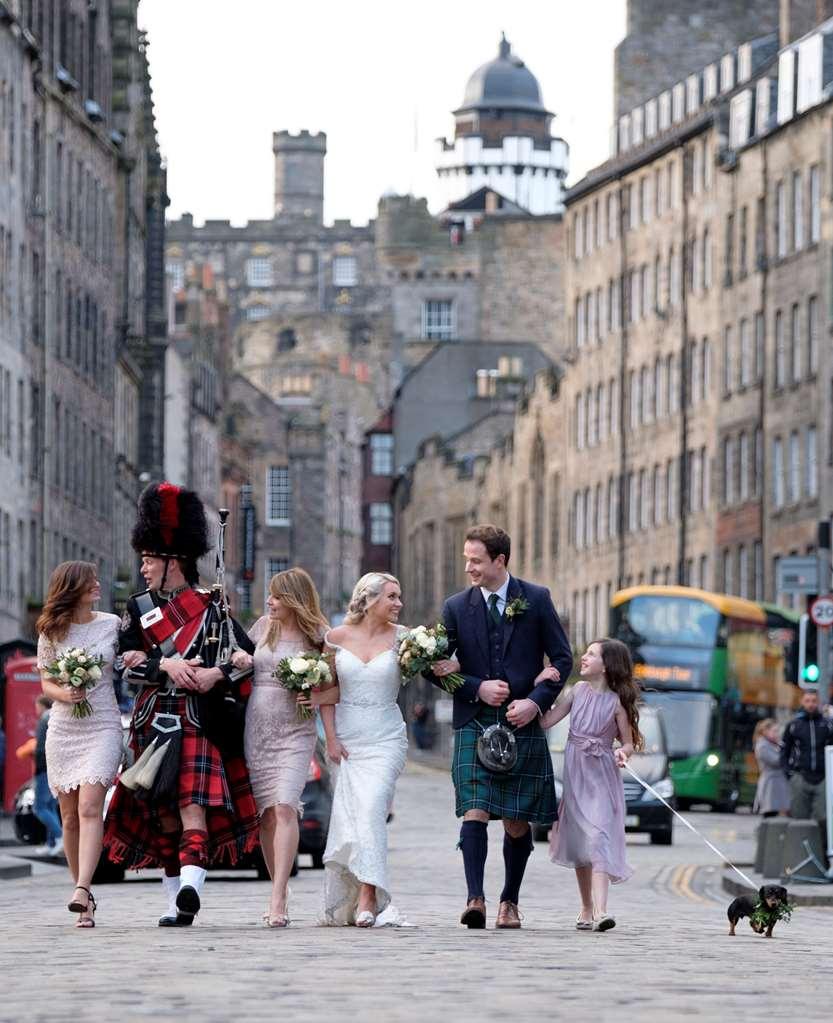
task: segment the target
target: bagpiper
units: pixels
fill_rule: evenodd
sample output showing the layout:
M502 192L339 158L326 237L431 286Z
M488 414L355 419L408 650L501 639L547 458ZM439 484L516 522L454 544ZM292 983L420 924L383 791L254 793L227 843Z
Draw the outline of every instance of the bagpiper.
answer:
M151 483L141 494L131 543L141 558L141 574L148 589L129 597L119 637L126 680L140 687L133 713L130 742L135 762L120 778L106 817L104 842L111 860L135 869L161 866L168 907L158 926L190 926L200 908L200 894L209 864L234 863L257 844L258 819L242 749L243 716L250 683L232 666L230 654L237 648L253 653L253 644L241 626L228 614L222 584L211 590L200 588L197 563L210 549L205 511L197 494L167 482Z

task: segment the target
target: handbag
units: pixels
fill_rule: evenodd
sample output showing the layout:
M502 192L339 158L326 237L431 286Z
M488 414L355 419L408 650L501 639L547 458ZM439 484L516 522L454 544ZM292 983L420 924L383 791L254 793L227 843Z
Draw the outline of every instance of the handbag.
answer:
M476 748L477 757L483 767L492 772L502 774L510 773L517 763L518 757L517 743L513 730L500 723L496 723L484 729L483 733L478 737Z

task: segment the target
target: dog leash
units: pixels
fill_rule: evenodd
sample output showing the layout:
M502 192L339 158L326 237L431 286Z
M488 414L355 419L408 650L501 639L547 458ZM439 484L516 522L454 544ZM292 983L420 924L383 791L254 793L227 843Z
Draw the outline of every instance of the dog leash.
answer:
M634 779L670 810L685 826L697 836L755 891L758 887L748 876L730 861L726 855L707 839L684 817L676 810L648 783L637 774L626 762L623 767L632 775Z

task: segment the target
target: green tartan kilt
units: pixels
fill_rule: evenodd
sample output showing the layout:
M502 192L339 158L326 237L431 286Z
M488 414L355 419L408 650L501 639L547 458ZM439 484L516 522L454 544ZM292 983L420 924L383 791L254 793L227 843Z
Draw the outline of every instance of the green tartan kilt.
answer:
M515 733L519 758L511 772L503 774L488 771L479 761L476 750L477 741L483 730L498 721L506 724L505 709L486 706L478 713L477 717L455 732L452 773L456 796L456 815L461 818L467 811L475 809L487 811L492 819L524 820L550 826L557 818L557 806L551 757L545 734L536 719Z

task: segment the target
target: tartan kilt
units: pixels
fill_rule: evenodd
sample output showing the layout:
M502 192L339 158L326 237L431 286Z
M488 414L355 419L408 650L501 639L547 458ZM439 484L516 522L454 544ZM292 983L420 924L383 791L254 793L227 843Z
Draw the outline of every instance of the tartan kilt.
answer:
M158 837L163 830L170 832L170 821L174 820L181 831L179 808L193 803L205 807L209 840L209 863L234 865L241 856L255 847L258 841L259 821L245 761L242 756L224 758L187 714L187 697L159 694L153 712L181 715L182 737L177 796L167 801L155 803L118 784L109 806L105 822L104 844L112 861L136 869L151 866L163 866ZM152 714L146 723L132 729L130 746L136 758L140 756L150 740ZM140 697L137 709L147 702Z
M456 816L461 817L469 810L477 809L487 811L492 819L522 820L545 825L553 824L558 815L551 758L546 736L536 719L515 732L519 759L511 772L504 774L488 771L479 761L476 750L477 741L484 729L497 722L507 724L504 709L487 706L481 709L473 720L455 731L452 774L456 797Z

